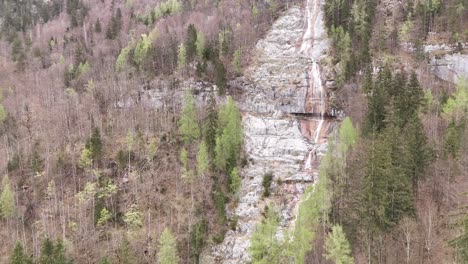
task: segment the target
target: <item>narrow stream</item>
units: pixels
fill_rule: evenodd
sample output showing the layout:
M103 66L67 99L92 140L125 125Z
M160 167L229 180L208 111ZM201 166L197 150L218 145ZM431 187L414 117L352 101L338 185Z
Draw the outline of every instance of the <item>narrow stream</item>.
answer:
M300 123L301 132L305 138L314 144L308 155L304 165L304 170L308 172L312 171L313 167L312 163L316 156L316 149L318 144L327 142L321 140L324 128L326 129L328 125L324 118L326 111L326 93L322 81L319 60L322 54L323 48L320 43L324 36L324 33L321 12L321 8L322 0L307 0L305 16L305 21L307 21L307 28L302 40L300 51L301 53L311 59L312 63L306 73L307 82L308 86L304 104L304 113L309 114L314 117L305 118L301 119Z

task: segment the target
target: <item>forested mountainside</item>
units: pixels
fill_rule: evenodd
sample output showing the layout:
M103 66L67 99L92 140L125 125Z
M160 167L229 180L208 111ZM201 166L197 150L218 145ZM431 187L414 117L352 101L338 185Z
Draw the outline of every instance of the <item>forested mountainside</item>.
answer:
M0 263L393 263L468 263L468 163L467 124L468 98L468 2L464 0L346 0L96 0L0 0Z

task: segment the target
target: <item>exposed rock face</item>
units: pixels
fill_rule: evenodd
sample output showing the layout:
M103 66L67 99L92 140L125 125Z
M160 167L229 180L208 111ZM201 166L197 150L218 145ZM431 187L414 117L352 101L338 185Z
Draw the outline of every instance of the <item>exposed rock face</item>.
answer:
M245 100L238 102L242 110L257 113L272 113L279 110L286 113L295 112L302 112L304 108L304 100L306 93L306 69L309 59L298 53L298 48L299 42L304 32L303 12L297 7L293 7L274 23L272 29L264 39L258 42L256 48L258 56L256 59L256 64L245 71L245 79L246 85L242 87Z
M316 180L319 157L326 151L328 131L332 129L333 123L323 119L326 110L326 87L322 81L319 61L328 44L324 33L321 0L308 0L306 10L293 7L274 23L266 38L258 42L256 63L247 70L241 86L242 95L238 103L244 112L243 121L245 137L245 148L250 162L242 171L242 184L237 208L228 214L237 216L238 220L236 230L227 232L224 240L221 244L213 246L210 253L206 253L202 263L248 263L250 259L248 252L250 238L261 218L266 205L273 203L280 213L280 221L282 229L290 228L294 221L298 202L307 187ZM263 192L262 179L267 172L273 173L274 177L271 189L272 195L267 198L262 197ZM300 113L305 115L299 119L289 113Z
M468 54L454 53L456 54L447 54L441 57L433 57L431 60L431 65L433 66L434 72L436 76L442 79L453 83L457 83L460 78L468 78Z

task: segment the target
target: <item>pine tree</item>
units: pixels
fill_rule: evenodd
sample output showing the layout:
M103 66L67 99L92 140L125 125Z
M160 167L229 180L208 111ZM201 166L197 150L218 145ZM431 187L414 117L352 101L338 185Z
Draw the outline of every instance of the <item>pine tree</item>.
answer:
M8 175L5 175L2 180L2 191L0 195L0 214L3 218L7 219L13 217L15 213L16 209L15 206L15 202L12 189L11 186Z
M27 256L25 252L24 251L22 244L19 242L17 242L14 249L13 254L10 259L10 264L32 264L33 262L31 258Z
M166 228L165 228L160 237L159 242L159 246L158 259L160 264L175 264L179 263L179 258L177 250L177 242L170 229Z
M178 123L179 127L179 131L181 134L185 143L188 144L192 143L195 139L199 138L200 134L197 117L197 111L193 95L189 92L186 93L184 105L182 112L182 116Z
M340 225L336 225L332 228L332 232L327 236L325 243L325 249L326 251L325 256L327 260L330 260L336 264L350 264L354 263L353 259L351 255L351 250L349 242L348 242L344 233Z

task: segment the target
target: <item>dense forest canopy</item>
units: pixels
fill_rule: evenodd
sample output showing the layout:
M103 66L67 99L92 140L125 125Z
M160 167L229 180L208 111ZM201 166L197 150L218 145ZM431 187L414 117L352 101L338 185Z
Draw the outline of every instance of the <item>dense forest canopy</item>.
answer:
M293 0L140 0L0 0L0 241L0 263L200 263L210 246L223 242L226 234L237 229L237 215L230 213L239 201L244 167L254 163L245 150L241 91L234 84L242 80L246 67L257 64L254 46L286 10L294 6L304 9L305 1ZM457 76L456 83L436 77L428 64L447 55L466 56L468 37L468 3L464 0L406 0L400 1L324 0L324 25L331 46L320 62L334 77L329 93L330 105L345 115L329 136L327 153L321 159L317 182L307 189L298 205L294 228L282 236L275 235L282 229L278 205L268 203L278 183L272 172L261 175L262 214L251 238L248 250L253 263L464 263L468 260L467 164L468 150L467 140L468 80ZM449 47L432 53L426 51L429 45Z

